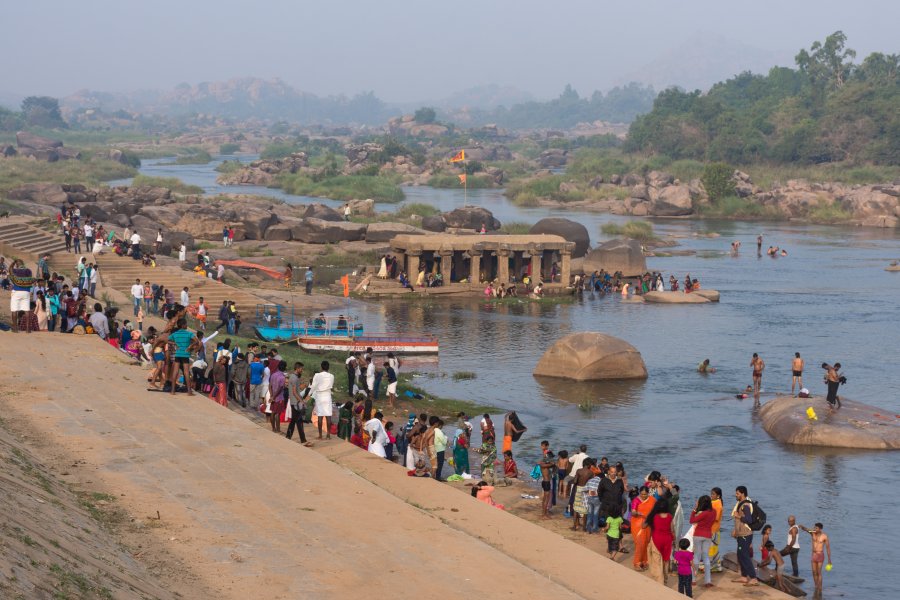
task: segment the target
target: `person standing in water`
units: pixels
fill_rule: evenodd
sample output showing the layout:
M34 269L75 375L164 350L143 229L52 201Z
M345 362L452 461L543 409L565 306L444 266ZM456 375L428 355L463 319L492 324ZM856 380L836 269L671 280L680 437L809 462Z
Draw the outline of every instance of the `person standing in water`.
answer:
M750 365L752 369L753 393L755 404L759 404L761 385L761 380L765 364L763 360L759 357L758 353L754 353L751 360Z
M795 384L798 390L803 389L802 378L802 374L804 366L804 362L799 352L796 352L792 364L792 388L791 393L793 397L794 395Z
M757 238L757 252L761 257L761 250L763 242L763 238L761 233L760 233Z
M812 546L811 565L815 586L815 595L821 597L823 587L822 580L822 568L825 563L825 554L827 550L827 564L829 568L832 564L829 539L823 530L823 524L816 522L812 530L802 525L798 526L804 531L810 534L812 538Z

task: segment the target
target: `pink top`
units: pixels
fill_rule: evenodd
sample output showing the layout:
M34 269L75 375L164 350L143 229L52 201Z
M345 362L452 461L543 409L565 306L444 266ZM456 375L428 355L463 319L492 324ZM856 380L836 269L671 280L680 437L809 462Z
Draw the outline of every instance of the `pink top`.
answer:
M494 502L491 496L494 489L494 486L483 486L477 490L477 499L488 504L493 506Z
M677 571L678 575L692 575L692 569L693 553L685 550L679 550L674 553L674 559L677 564Z

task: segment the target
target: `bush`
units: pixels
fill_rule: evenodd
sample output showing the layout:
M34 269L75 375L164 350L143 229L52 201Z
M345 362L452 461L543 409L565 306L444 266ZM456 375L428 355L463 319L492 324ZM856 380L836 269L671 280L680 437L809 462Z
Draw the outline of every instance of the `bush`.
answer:
M817 206L812 208L809 212L809 217L811 221L818 223L832 224L836 223L847 222L852 218L852 214L844 209L836 202L821 203Z
M421 217L438 215L441 211L437 208L431 205L422 203L405 203L398 208L394 215L399 218L409 218L416 214Z
M132 187L165 187L178 194L203 194L203 190L200 186L186 184L177 178L155 177L139 174L133 178Z
M299 150L295 144L284 142L276 142L265 147L260 154L261 159L271 160L285 158L294 152Z
M393 177L381 176L340 175L317 181L300 173L291 175L283 175L278 180L278 186L287 193L297 195L305 195L330 198L340 200L348 200L362 198L370 198L382 202L401 202L404 198L404 193Z
M239 143L230 142L222 144L219 149L219 153L223 155L231 155L239 151L241 147Z
M786 217L780 210L774 207L766 207L750 199L741 198L734 196L728 196L710 205L701 207L699 211L701 216L709 218L742 219L773 220L781 220Z
M429 107L422 107L415 111L414 115L414 119L417 123L426 124L431 124L435 122L436 118L436 112L433 108Z
M710 163L704 168L701 180L711 201L715 202L721 199L735 195L735 186L733 178L734 168L727 164L719 162L720 163Z
M211 155L207 152L202 150L200 151L177 157L173 164L180 165L208 164L212 159Z
M530 223L514 221L515 222L509 222L503 223L499 231L502 233L510 235L524 235L530 232L532 225Z
M630 221L622 225L615 223L606 223L601 226L601 230L603 234L613 236L620 236L641 241L655 240L657 236L653 232L653 227L649 222L643 221Z
M231 173L239 171L244 166L239 160L235 159L236 160L226 160L222 162L216 166L215 171L221 173Z
M427 185L436 188L462 188L463 186L458 176L454 174L452 175L434 175L428 181ZM470 189L478 189L493 187L493 182L490 177L468 175L466 186Z
M138 173L133 167L113 161L103 159L58 161L51 163L37 161L21 157L11 157L0 160L0 191L8 190L23 184L39 182L78 183L88 185L96 185L104 181L132 177Z

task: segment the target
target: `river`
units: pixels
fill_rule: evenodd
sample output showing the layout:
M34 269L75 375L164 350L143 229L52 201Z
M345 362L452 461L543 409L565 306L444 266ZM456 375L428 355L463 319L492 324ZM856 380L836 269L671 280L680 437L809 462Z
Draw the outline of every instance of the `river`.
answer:
M590 455L624 461L632 482L655 468L682 486L686 513L713 485L723 488L727 510L736 485L745 485L768 514L777 548L785 544L786 516L793 513L804 526L821 520L832 541L835 570L825 575L825 597L896 598L900 578L888 565L900 528L888 512L890 501L884 499L900 483L900 464L895 453L804 449L782 445L765 434L749 401L735 400L735 394L750 382L749 356L757 351L766 362L762 401L790 389L790 362L796 350L807 360L806 385L815 393L825 393L819 363L841 361L848 379L841 395L885 408L887 414L900 414L900 343L900 274L883 271L889 260L900 258L900 237L896 231L780 223L654 220L655 232L680 237L683 249L697 250L697 255L648 259L648 267L683 279L686 271L723 295L720 304L668 306L623 303L617 298L586 294L571 304L494 304L477 300L432 300L367 304L362 316L368 328L434 332L442 341L438 372L473 371L474 380L455 381L452 377L422 376L421 386L441 396L472 399L506 409L516 409L529 429L516 448L520 468L530 472L541 439L549 439L554 451L587 443ZM583 384L537 381L530 374L541 353L558 338L575 331L599 331L623 338L641 350L650 375L646 382ZM624 219L594 213L515 207L497 190L477 190L469 193L469 202L489 208L502 221L534 222L547 215L567 216L585 224L595 243L603 240L600 224ZM268 189L216 186L214 164L181 166L146 160L141 172L155 176L178 177L211 193L236 191L271 195L292 202L312 202ZM463 204L461 191L406 187L407 201L430 203L446 211ZM775 259L755 255L755 237L762 232L765 246L779 245L789 256ZM808 536L802 534L801 571L811 592ZM706 377L695 372L696 364L707 357L719 371ZM731 240L742 240L743 252L733 258L728 251ZM733 550L734 543L725 535L724 550ZM395 210L396 205L378 205L379 210Z

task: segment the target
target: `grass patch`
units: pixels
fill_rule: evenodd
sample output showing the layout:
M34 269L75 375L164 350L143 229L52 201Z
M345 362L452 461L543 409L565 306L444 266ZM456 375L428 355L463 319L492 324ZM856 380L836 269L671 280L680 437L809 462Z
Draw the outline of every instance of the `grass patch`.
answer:
M324 253L315 257L314 267L356 267L362 265L373 265L378 264L379 258L374 251L368 251L357 253L350 253L342 251L339 248L329 245Z
M831 224L846 222L852 219L853 215L844 209L836 202L822 203L810 210L808 216L811 221L816 223Z
M428 181L426 185L436 188L445 188L454 189L464 187L458 176L454 174L433 175ZM473 189L480 189L494 187L493 180L487 176L473 175L467 176L467 187Z
M6 191L27 183L46 182L92 185L97 185L105 181L130 177L137 175L137 170L130 166L103 159L57 161L52 163L37 161L19 157L0 159L0 191Z
M141 187L145 186L154 187L164 187L170 189L172 192L180 194L203 194L203 189L198 186L186 184L177 178L156 177L139 174L133 178L132 187Z
M437 208L431 205L423 203L403 203L394 214L398 218L411 218L415 216L423 217L440 215L441 211Z
M298 173L281 175L277 180L277 186L289 194L331 198L340 200L363 199L371 198L378 202L401 202L405 196L395 176L379 175L370 176L360 175L338 175L317 181L306 175Z
M457 371L452 374L452 379L456 381L473 380L477 378L477 374L475 372L467 371Z
M234 160L225 160L215 167L215 171L220 173L227 174L233 173L239 171L245 166L240 160L236 159Z
M96 585L83 575L67 569L55 563L50 566L50 571L56 578L54 598L61 599L59 600L70 598L69 592L76 593L79 598L99 598L103 600L112 600L113 596L111 591L107 588Z
M200 151L180 156L179 156L170 164L179 165L205 165L212 161L212 157L207 151L202 150Z
M606 223L601 226L601 233L611 236L624 237L641 241L649 241L657 238L653 231L652 223L644 221L630 221L622 225L615 223Z
M706 218L761 220L784 220L786 215L775 207L767 207L748 199L729 196L709 205L699 208L699 215Z
M561 191L561 184L568 181L570 177L559 175L554 175L546 177L542 177L524 180L517 180L510 183L506 190L505 195L514 203L521 206L535 206L541 198L565 202L579 200L584 198L584 193L572 190Z
M218 247L213 242L207 241L201 241L199 242L195 242L194 247L197 250L205 250L214 248Z
M900 178L900 166L874 165L862 165L838 163L827 163L819 165L776 165L766 164L750 165L738 168L748 173L754 183L766 189L770 189L776 184L783 184L792 179L805 179L812 182L838 182L848 184L872 184L885 183Z
M499 231L502 233L512 235L524 235L530 232L532 226L533 225L525 222L514 221L512 222L503 223Z

